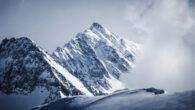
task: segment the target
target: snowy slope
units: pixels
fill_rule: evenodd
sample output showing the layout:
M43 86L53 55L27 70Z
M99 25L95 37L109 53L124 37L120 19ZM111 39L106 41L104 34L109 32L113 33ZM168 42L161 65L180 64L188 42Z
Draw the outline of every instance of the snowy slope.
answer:
M106 28L97 23L93 23L91 27L83 32L82 33L78 33L74 39L67 43L62 47L58 47L55 51L52 56L57 62L67 69L70 73L76 77L81 80L85 87L94 95L98 95L103 94L110 93L116 90L125 88L119 79L121 74L128 72L133 68L136 55L140 48L140 45L122 38L113 34Z
M91 27L83 32L78 34L69 42L65 44L62 48L58 47L54 53L50 55L28 38L24 37L18 38L5 39L1 42L0 47L0 99L7 96L11 99L17 100L18 97L22 97L20 101L24 100L28 106L31 101L28 100L31 98L36 100L40 103L48 103L59 99L67 96L84 95L90 96L97 95L107 94L111 93L116 90L123 89L125 88L119 79L120 79L121 74L131 71L134 65L135 59L137 53L140 49L140 45L122 38L113 34L104 27L97 23L93 23ZM45 96L39 98L39 99L32 94L39 94L36 96ZM37 104L35 103L30 105Z
M83 94L88 95L92 95L84 86L80 81L80 80L75 77L71 74L64 68L53 60L48 54L39 47L32 41L29 39L25 37L15 39L15 38L8 39L4 39L0 45L0 93L3 93L8 95L12 94L19 95L24 95L28 96L34 91L39 88L40 88L46 91L49 95L44 99L42 103L47 103L63 97L66 96L78 95Z
M78 79L67 71L66 69L61 66L61 65L54 61L54 59L48 55L43 51L42 51L45 55L44 57L45 59L50 65L52 67L64 77L62 78L65 78L74 86L80 91L86 95L91 96L93 95L84 87L84 86L80 81L79 79ZM59 75L58 77L58 73L57 75L55 71L54 73L55 77L65 86L67 86L65 82L63 82L65 81L61 79ZM75 94L70 94L73 95L77 95Z
M50 103L50 104L37 107L32 109L33 110L194 110L195 108L195 91L188 91L179 93L169 94L161 94L155 95L153 92L155 91L147 91L147 89L141 89L139 90L135 90L131 91L127 90L123 90L113 93L109 95L101 96L97 96L91 97L83 96L71 97L62 99L55 102Z

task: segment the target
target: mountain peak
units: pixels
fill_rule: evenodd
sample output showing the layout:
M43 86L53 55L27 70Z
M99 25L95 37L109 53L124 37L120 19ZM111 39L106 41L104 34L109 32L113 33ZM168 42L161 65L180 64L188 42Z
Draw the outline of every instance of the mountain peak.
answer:
M98 22L94 22L94 24L93 22L90 28L92 30L94 28L98 30L101 30L105 28L100 24Z
M53 58L38 46L31 40L30 39L25 37L20 37L22 38L5 38L0 45L0 92L8 95L12 94L31 95L36 91L43 90L44 93L48 94L39 100L45 103L61 98L64 95L75 95L86 94L84 93L91 95L85 87L79 81L56 62L55 62Z
M127 42L125 41L121 43L122 38L118 37L110 32L109 30L98 23L96 22L95 22L90 26L91 27L83 32L77 34L74 39L73 39L67 43L61 48L57 49L52 55L52 56L56 62L57 62L61 65L68 70L69 74L70 73L79 79L90 92L94 95L98 95L110 93L114 91L119 89L123 89L124 87L122 83L119 79L122 74L127 72L130 71L134 64L135 52L136 54L137 47L138 46L133 43L129 42L128 45L124 42ZM113 85L113 80L116 85Z
M19 44L24 43L32 43L34 42L30 39L26 37L22 37L18 38L13 37L9 39L7 38L3 39L0 45L3 46L1 45L6 45L8 43L21 43Z

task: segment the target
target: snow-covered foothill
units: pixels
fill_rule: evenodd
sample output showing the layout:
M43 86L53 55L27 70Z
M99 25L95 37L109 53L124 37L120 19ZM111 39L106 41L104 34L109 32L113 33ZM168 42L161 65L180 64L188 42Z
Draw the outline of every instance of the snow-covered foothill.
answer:
M51 103L47 105L36 107L30 110L194 110L195 108L195 92L194 90L177 93L167 94L158 93L160 94L155 94L155 92L160 92L163 90L160 90L152 88L147 88L149 89L129 90L125 89L113 93L109 95L99 96L89 97L85 96L81 96L66 98Z

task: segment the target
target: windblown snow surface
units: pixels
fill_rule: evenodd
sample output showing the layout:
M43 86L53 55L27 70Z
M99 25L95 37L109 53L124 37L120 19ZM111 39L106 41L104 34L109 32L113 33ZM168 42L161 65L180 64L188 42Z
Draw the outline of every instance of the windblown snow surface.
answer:
M168 94L155 94L151 91L147 91L147 89L133 90L129 91L131 90L124 89L124 90L117 91L109 95L97 96L90 97L88 96L82 96L68 97L51 103L47 105L40 106L32 109L33 110L195 110L195 90L191 91L187 91L179 93Z

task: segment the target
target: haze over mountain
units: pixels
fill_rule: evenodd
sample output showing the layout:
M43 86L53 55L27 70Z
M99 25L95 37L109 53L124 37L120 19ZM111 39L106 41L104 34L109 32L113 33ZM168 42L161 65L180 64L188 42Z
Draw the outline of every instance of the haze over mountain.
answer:
M80 31L88 28L92 22L96 21L104 25L117 35L121 36L131 41L142 42L144 53L137 61L136 67L134 71L134 75L130 77L126 77L127 79L126 86L136 88L149 87L153 86L157 87L164 88L170 92L174 92L186 90L195 89L193 77L195 77L194 70L195 72L194 64L195 48L195 4L194 0L125 0L121 1L117 0L108 1L102 0L78 0L74 1L60 0L57 1L51 0L0 0L0 41L6 38L26 36L32 39L45 50L51 53L55 50L57 46L61 46L69 41ZM167 82L171 82L175 86L171 86Z
M123 38L112 33L106 28L98 23L96 21L87 29L79 33L70 41L61 47L57 47L55 51L50 55L29 38L25 37L8 39L6 38L1 42L0 47L0 99L2 99L2 103L0 105L2 109L11 110L19 109L24 110L32 108L32 110L61 110L65 109L72 110L91 110L102 109L109 110L134 109L141 110L150 109L155 110L174 109L180 110L187 109L192 110L195 108L194 99L195 95L193 90L180 93L168 94L162 89L146 88L133 90L125 89L126 87L121 80L121 77L130 76L134 74L132 72L134 68L137 55L143 50L141 45ZM23 102L19 105L13 105L17 102ZM3 103L10 103L12 106L7 105Z
M0 47L0 64L2 65L0 68L0 92L7 95L16 96L20 96L33 97L30 95L34 93L39 94L44 94L44 97L39 99L41 103L48 103L64 97L66 96L83 95L91 96L96 95L101 95L111 93L117 90L125 88L123 84L120 80L120 76L128 72L133 68L136 57L136 55L140 48L140 45L122 38L113 34L109 30L97 23L93 23L90 28L81 33L78 33L75 38L69 42L65 44L62 48L58 47L52 55L50 55L37 45L33 41L26 37L6 39L6 38L1 42Z
M0 45L3 48L0 52L0 109L11 110L23 110L30 107L53 101L64 103L64 101L60 101L63 96L67 102L71 102L73 97L86 101L95 99L101 97L106 100L98 101L102 108L108 107L118 107L118 103L123 99L123 104L129 109L129 102L136 102L132 107L143 106L141 108L156 109L154 105L160 105L157 107L171 107L165 109L173 109L174 107L186 109L191 108L184 108L193 106L194 98L193 92L195 82L194 78L195 64L195 0L94 0L32 0L0 0L0 42L5 42ZM152 87L159 88L167 91L165 95L154 95L148 100L143 101L138 106L136 100L132 101L132 99L139 99L147 94L138 93L135 98L128 93L135 89L148 88ZM112 96L114 90L128 87L131 90L121 90L125 95L118 94L119 97ZM111 32L107 32L104 26L98 25L98 23L90 24L96 21L106 26ZM137 58L137 50L143 50L141 54ZM95 100L90 109L97 107ZM86 95L81 98L77 95ZM141 49L137 43L142 44ZM114 101L111 105L107 103ZM179 95L175 92L181 92ZM188 90L190 92L183 92Z

